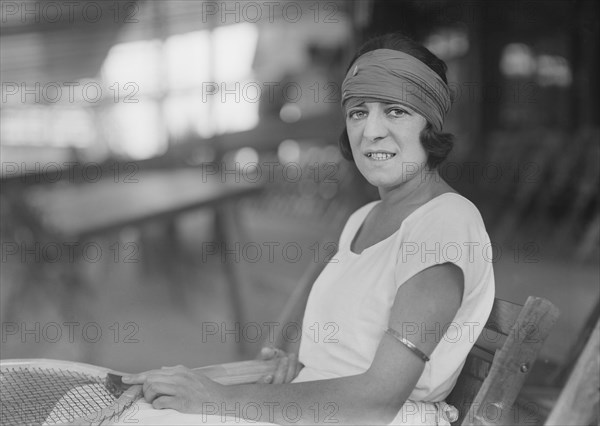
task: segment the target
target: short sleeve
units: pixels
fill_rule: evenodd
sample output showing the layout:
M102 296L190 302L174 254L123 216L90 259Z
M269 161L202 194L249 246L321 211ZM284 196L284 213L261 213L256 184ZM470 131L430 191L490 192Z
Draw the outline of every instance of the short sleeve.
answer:
M400 243L395 273L396 284L397 288L409 279L420 272L432 266L445 263L453 263L462 269L465 278L469 276L475 279L465 282L465 291L471 291L471 285L477 283L476 277L481 275L492 263L491 244L482 219L476 207L469 201L463 197L456 194L449 194L453 196L438 197L431 206L425 205L423 210L412 215L404 225L406 230Z
M479 211L468 199L456 194L436 198L421 211L412 215L407 223L403 224L406 228L400 243L395 271L395 279L396 289L416 274L432 266L450 262L461 268L464 279L464 290L461 305L453 321L447 329L440 332L441 338L409 399L414 400L440 401L448 395L454 385L467 356L473 345L483 329L492 308L495 289L491 251L491 244Z

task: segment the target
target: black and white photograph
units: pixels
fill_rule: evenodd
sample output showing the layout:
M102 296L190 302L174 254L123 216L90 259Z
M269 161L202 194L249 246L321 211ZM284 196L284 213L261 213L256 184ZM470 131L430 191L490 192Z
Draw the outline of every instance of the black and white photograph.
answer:
M600 1L589 0L0 0L0 425L503 425L536 426L597 425L600 420L600 68Z

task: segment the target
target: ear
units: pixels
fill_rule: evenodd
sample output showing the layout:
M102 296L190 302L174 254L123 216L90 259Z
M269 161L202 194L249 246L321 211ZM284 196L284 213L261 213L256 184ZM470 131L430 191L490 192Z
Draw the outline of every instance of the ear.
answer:
M349 138L346 127L344 127L344 128L338 139L338 144L342 155L346 160L350 161L354 161L353 159L353 155L351 150Z

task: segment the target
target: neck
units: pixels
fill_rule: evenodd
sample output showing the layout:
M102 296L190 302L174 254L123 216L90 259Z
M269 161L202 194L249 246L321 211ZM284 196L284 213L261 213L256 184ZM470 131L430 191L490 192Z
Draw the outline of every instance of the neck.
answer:
M436 192L436 190L443 181L437 170L423 169L421 172L405 182L392 188L387 188L379 187L379 193L383 205L392 206L400 204L406 205L415 203L420 204L429 200Z

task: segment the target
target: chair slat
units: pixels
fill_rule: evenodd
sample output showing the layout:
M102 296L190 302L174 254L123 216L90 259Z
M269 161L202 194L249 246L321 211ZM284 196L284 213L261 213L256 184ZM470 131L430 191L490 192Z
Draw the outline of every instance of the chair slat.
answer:
M489 373L491 366L492 362L489 360L478 356L472 353L470 353L467 358L465 365L462 370L461 374L466 374L471 376L481 382L483 382Z
M504 345L497 353L489 373L478 392L463 420L462 425L484 425L511 422L506 417L510 416L511 408L531 368L544 341L558 317L558 310L553 304L542 298L529 297L524 305L513 326Z
M484 351L492 355L504 345L507 339L507 336L492 330L486 328L482 332L475 343L475 347L479 348Z
M494 301L493 307L485 328L496 331L505 335L509 334L523 306L511 302L496 298Z
M491 352L486 349L476 346L474 346L470 352L469 355L480 359L485 361L490 364L492 363L495 355L495 352Z

